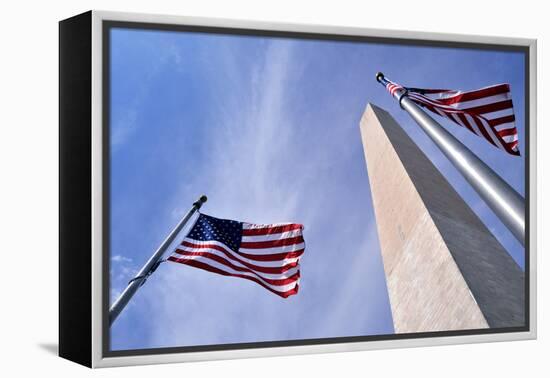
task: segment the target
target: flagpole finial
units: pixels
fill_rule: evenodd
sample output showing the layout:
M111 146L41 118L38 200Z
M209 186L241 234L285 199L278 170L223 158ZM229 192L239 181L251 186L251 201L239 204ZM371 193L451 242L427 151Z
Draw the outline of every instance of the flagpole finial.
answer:
M376 75L376 79L379 83L384 77L384 74L381 72L377 72Z
M197 209L200 209L202 205L206 202L207 202L207 196L205 195L201 195L199 198L193 205L196 206Z

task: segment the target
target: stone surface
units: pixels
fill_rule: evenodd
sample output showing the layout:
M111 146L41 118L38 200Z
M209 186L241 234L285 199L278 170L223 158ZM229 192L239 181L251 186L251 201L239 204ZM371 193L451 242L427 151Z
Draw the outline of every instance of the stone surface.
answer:
M400 333L491 328L524 326L524 274L520 268L476 215L404 131L386 111L369 104L361 120L360 126L377 224L395 331Z

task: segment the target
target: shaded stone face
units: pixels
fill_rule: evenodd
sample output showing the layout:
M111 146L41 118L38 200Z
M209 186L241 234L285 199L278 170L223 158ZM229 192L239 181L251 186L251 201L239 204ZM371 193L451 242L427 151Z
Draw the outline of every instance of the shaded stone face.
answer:
M515 327L524 326L524 273L497 240L404 131L386 111L369 104L361 120L360 126L377 224L395 331L400 333L441 331L488 328Z

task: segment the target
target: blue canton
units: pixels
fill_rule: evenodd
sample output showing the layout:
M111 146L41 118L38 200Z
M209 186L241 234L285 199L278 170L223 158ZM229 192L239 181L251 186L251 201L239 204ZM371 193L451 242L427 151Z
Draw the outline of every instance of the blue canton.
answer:
M223 243L234 251L238 251L241 243L242 233L242 222L230 220L221 219L202 214L200 214L195 224L189 233L187 237L201 241L215 241Z

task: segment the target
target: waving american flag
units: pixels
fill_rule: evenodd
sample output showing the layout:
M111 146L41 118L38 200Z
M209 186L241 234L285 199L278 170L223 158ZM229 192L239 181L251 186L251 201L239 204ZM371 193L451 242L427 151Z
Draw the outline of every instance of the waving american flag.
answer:
M254 224L232 220L220 219L204 214L200 214L191 230L174 252L169 256L168 261L184 264L222 275L247 279L284 298L297 293L299 288L299 280L300 276L299 261L305 249L305 244L302 233L303 225L294 223L262 224Z
M380 79L392 95L405 92L410 99L430 111L444 117L476 134L495 146L513 155L519 156L518 135L515 123L515 117L509 84L500 84L466 92L444 89L424 89L403 87L383 77Z

